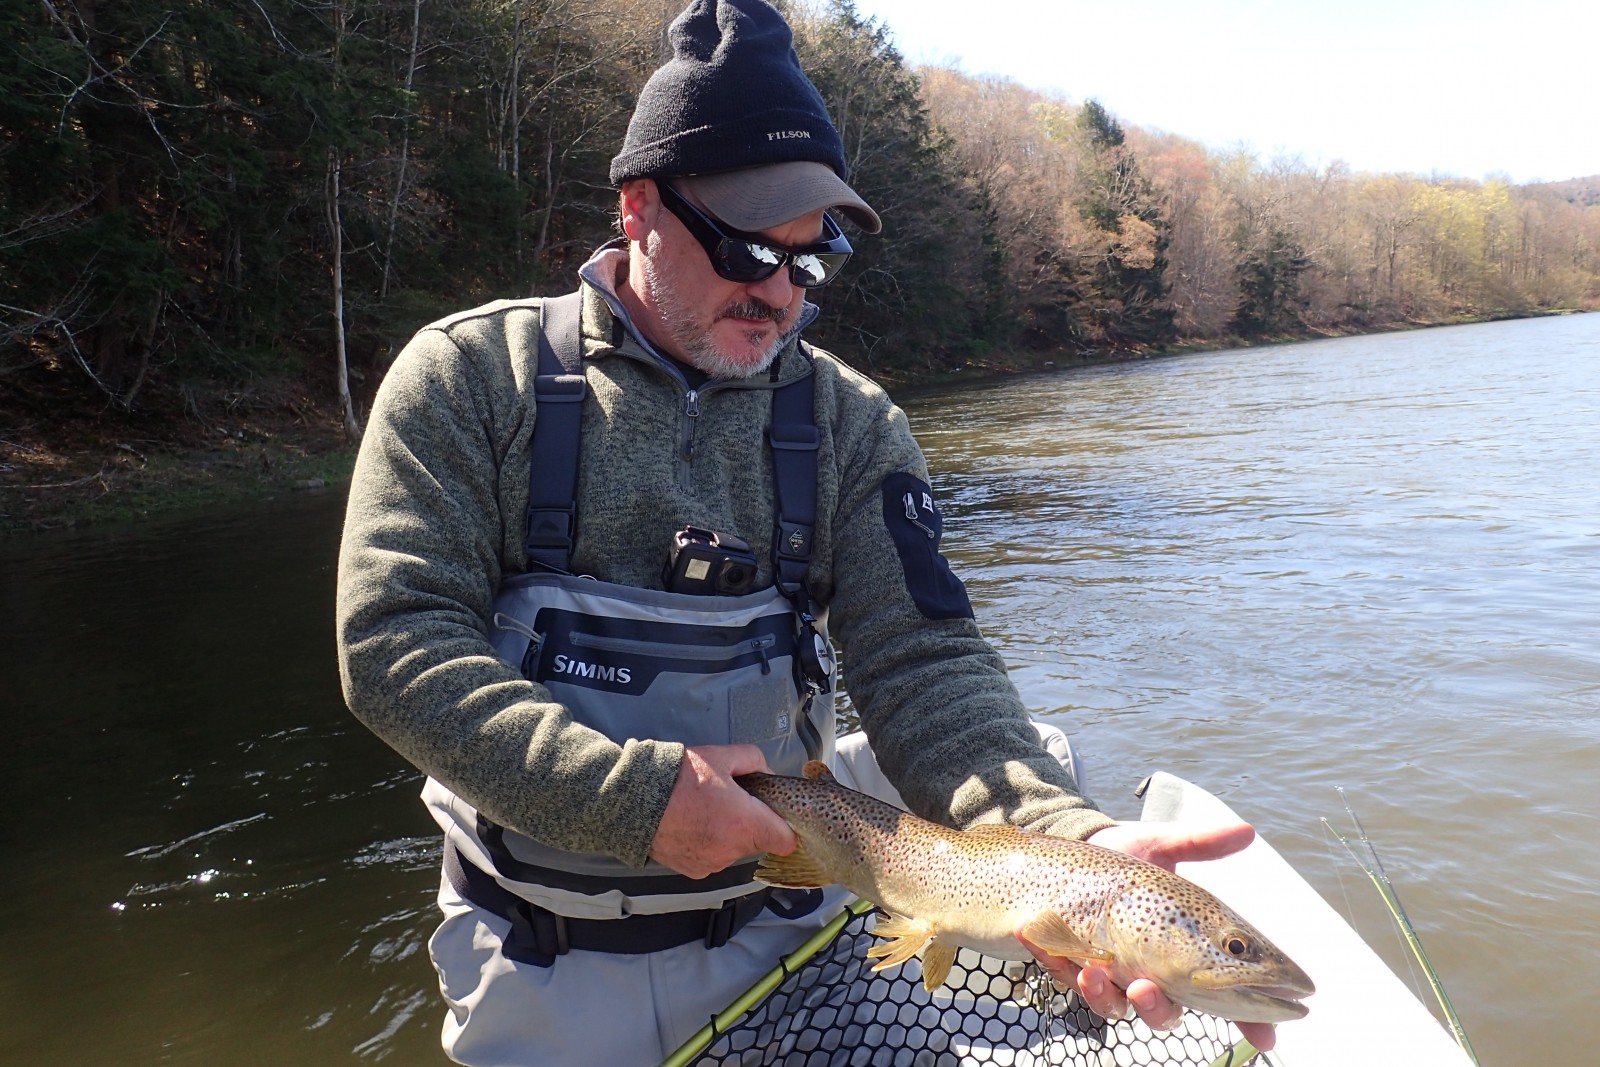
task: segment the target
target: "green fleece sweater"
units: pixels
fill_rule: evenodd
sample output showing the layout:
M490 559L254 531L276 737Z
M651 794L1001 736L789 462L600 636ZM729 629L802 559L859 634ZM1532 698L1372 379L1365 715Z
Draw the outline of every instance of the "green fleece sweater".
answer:
M344 693L352 712L404 757L501 824L558 849L608 854L642 867L678 773L683 746L649 739L613 740L575 722L549 692L494 656L487 637L490 604L502 576L522 571L537 345L538 301L501 301L422 328L388 372L377 397L354 472L338 570L337 636ZM899 472L927 480L926 465L903 414L876 385L820 350L809 365L790 343L778 362L780 381L815 372L815 411L819 436L818 515L809 582L847 665L850 693L881 766L915 812L950 825L999 820L1080 839L1112 822L1076 793L1056 760L1042 750L1002 662L970 618L930 620L919 611L886 524L883 482ZM770 421L771 382L709 382L692 393L624 328L603 294L585 283L583 326L586 381L573 570L605 581L657 588L670 536L685 525L732 532L749 541L761 560L760 584L771 584L772 476L765 435ZM593 262L616 270L618 251Z

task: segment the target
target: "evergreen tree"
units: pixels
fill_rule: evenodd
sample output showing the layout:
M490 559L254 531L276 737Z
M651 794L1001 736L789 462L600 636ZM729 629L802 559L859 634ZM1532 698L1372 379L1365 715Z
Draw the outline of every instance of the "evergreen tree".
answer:
M1098 102L1090 99L1078 112L1076 124L1084 145L1077 208L1082 219L1098 233L1098 247L1083 287L1084 298L1075 311L1085 334L1116 350L1164 346L1175 338L1174 314L1165 277L1171 228L1152 185L1142 173L1121 126Z
M1308 302L1302 292L1302 277L1311 265L1311 260L1292 235L1281 228L1272 227L1244 247L1236 270L1239 287L1239 303L1229 324L1230 330L1242 338L1256 338L1294 334L1305 329L1304 314Z

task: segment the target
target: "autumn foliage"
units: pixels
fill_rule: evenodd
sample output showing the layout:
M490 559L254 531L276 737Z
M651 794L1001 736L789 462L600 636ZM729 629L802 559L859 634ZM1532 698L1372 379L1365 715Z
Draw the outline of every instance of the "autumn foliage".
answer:
M659 61L677 0L116 0L46 0L5 6L0 26L10 45L0 59L0 387L45 373L78 376L102 402L134 408L152 391L181 396L217 383L301 380L360 423L361 397L414 329L434 316L492 298L564 291L590 250L614 235L615 194L604 181L639 85ZM847 275L818 295L825 309L814 339L881 377L906 380L975 363L994 367L1073 355L1154 351L1179 341L1269 338L1600 306L1600 180L1537 186L1414 175L1369 174L1209 149L1175 135L1128 127L1091 100L1079 104L997 78L905 65L880 27L846 1L787 4L799 53L844 133L854 183L885 218L884 234L861 240Z

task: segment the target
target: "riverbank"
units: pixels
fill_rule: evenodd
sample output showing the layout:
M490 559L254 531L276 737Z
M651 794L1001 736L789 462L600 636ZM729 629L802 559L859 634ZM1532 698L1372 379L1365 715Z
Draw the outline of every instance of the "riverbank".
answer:
M300 386L285 383L244 389L182 390L172 398L151 394L145 406L131 412L81 396L82 389L69 375L38 371L13 375L0 399L0 538L64 528L120 523L308 492L338 492L348 481L355 454L333 405L318 403Z
M83 385L69 372L38 369L12 376L0 400L0 538L56 529L127 522L307 492L342 492L350 476L356 449L344 434L336 407L311 395L303 384L281 383L243 388L182 389L172 397L153 396L136 412L85 401ZM1255 347L1361 333L1379 333L1492 320L1488 316L1445 323L1400 323L1365 331L1312 331L1250 342L1233 339L1183 342L1163 349L1126 353L1092 352L1008 352L1005 359L973 360L960 370L912 380L883 379L883 385L896 395L1081 366L1155 358L1234 347ZM60 417L59 411L94 413Z

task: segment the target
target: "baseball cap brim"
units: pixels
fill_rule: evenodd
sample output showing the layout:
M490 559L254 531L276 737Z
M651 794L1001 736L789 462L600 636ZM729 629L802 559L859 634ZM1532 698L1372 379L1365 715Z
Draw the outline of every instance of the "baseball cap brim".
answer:
M879 233L883 225L877 213L826 164L808 161L792 161L721 172L674 177L674 184L692 193L709 212L736 229L752 232L766 230L818 210L837 209L867 233Z

